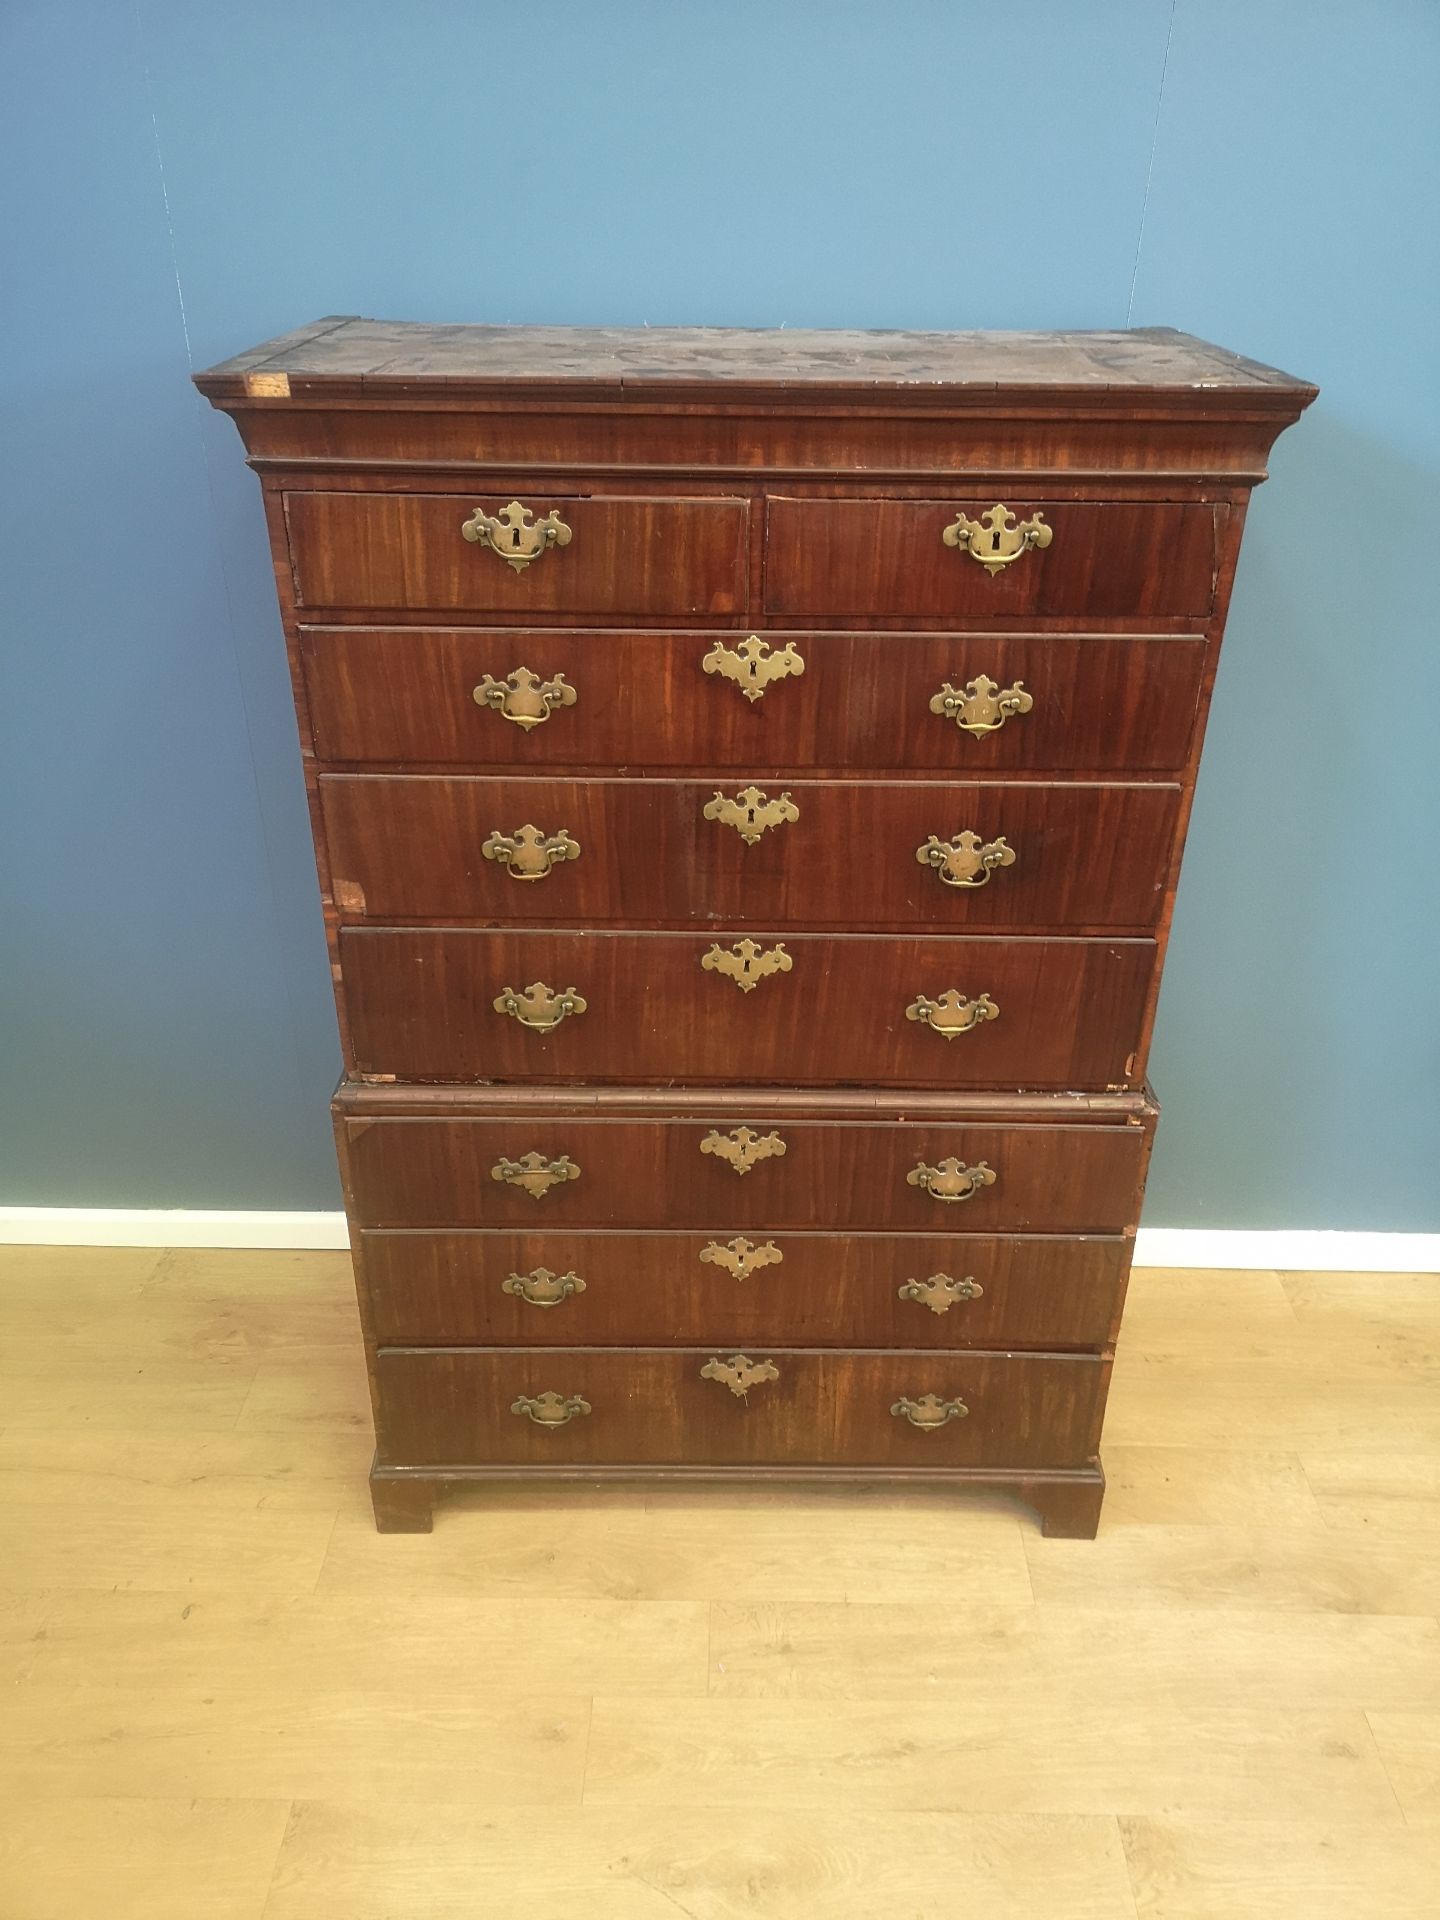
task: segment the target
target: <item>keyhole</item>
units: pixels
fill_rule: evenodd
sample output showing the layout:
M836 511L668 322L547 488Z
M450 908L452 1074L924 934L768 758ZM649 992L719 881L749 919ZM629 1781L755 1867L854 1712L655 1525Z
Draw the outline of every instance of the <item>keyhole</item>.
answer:
M999 552L1000 548L1001 536L999 529L992 532L992 552Z
M517 527L512 528L512 547L519 548L521 544L521 530Z

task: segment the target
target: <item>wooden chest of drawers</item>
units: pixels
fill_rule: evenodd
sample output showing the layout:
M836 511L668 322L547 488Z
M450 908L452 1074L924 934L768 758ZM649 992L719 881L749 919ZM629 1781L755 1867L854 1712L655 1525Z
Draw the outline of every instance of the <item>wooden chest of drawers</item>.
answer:
M445 1482L512 1476L857 1476L1005 1486L1035 1504L1049 1532L1093 1534L1103 1494L1099 1434L1156 1112L1144 1072L1181 848L1247 499L1276 436L1314 396L1305 383L1180 334L940 335L427 327L332 318L198 375L200 390L235 418L263 486L299 714L346 1066L334 1109L376 1417L375 1509L381 1527L425 1528Z

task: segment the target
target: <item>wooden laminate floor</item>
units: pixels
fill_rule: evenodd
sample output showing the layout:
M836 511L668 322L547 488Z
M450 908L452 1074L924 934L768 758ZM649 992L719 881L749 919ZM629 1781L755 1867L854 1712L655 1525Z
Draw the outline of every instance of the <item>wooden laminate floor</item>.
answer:
M0 1250L0 1920L503 1920L538 1912L589 1920L1371 1920L1440 1914L1440 1284L1435 1277L1139 1272L1106 1430L1110 1494L1097 1543L1043 1541L1029 1513L998 1498L817 1491L488 1491L443 1502L433 1537L376 1536L366 1501L367 1411L347 1265L340 1255Z

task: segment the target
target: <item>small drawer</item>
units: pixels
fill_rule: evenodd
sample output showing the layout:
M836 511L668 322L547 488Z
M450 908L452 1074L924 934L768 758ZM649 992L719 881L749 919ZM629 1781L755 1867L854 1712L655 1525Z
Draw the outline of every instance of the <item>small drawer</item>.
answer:
M1100 1349L1107 1343L1121 1302L1133 1242L1124 1238L1091 1238L771 1233L566 1232L537 1225L531 1231L361 1232L358 1258L376 1340L383 1345L579 1346L694 1345L708 1339L749 1350L756 1342L812 1347Z
M649 925L680 922L951 929L1152 928L1158 919L1170 863L1181 790L1174 785L878 783L765 779L764 787L742 781L576 780L380 775L323 775L320 786L335 904L345 919Z
M529 772L563 768L654 769L907 769L974 777L1012 770L1150 771L1181 768L1189 752L1207 651L1201 638L1086 634L718 633L435 630L304 626L299 643L317 755L331 763L476 766ZM770 678L750 678L751 664Z
M1142 1031L1158 949L1152 940L810 934L726 927L693 934L351 927L341 928L339 950L354 1069L361 1074L431 1082L510 1081L595 1083L849 1085L968 1089L1105 1090L1140 1086Z
M737 1355L722 1344L685 1350L381 1349L376 1357L378 1465L455 1466L487 1464L782 1465L1079 1467L1093 1460L1098 1444L1107 1368L1099 1357L869 1352L840 1354L767 1348Z
M351 1217L364 1228L426 1228L440 1234L478 1225L530 1236L592 1228L693 1228L723 1242L741 1233L758 1240L784 1228L875 1229L951 1237L1016 1233L1120 1235L1137 1219L1149 1128L1130 1124L1010 1124L964 1120L839 1121L767 1116L758 1106L738 1124L730 1111L709 1117L601 1118L538 1111L532 1116L339 1116L338 1125Z
M469 495L296 492L286 495L285 508L297 600L300 607L468 611L496 619L547 613L642 616L722 615L743 612L747 604L748 503L739 499L706 499L534 496L522 504ZM540 530L548 525L555 537L546 545Z
M933 618L953 622L996 618L1204 618L1213 606L1217 553L1216 508L1206 504L1048 501L1011 496L998 507L994 500L801 499L774 497L767 501L764 606L768 613L785 616Z

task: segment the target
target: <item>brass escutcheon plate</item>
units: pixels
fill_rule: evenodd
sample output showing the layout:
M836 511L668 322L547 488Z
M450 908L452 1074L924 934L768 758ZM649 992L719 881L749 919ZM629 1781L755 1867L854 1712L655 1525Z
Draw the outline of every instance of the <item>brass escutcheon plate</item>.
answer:
M553 509L537 520L530 509L517 500L513 500L495 515L488 515L478 506L462 524L461 531L466 541L492 550L519 575L551 546L567 547L572 539L572 531Z
M538 1201L554 1187L580 1178L581 1168L565 1153L550 1160L538 1151L529 1151L518 1160L502 1157L491 1167L491 1176L494 1181L516 1186Z
M748 1127L740 1126L724 1134L712 1129L701 1139L700 1152L715 1156L730 1166L740 1176L745 1175L765 1159L783 1157L787 1150L786 1143L777 1132L771 1131L762 1136Z
M999 730L1011 716L1029 713L1033 707L1033 697L1019 680L1006 690L987 675L981 673L958 688L947 680L928 703L931 714L952 719L960 730L978 736Z
M586 1291L586 1282L573 1271L558 1275L542 1265L525 1274L511 1273L502 1283L501 1292L539 1308L552 1308L558 1306L574 1295Z
M948 547L965 551L993 576L1012 564L1032 548L1049 548L1054 533L1038 511L1023 521L1002 503L998 503L973 521L961 511L954 522L942 531L942 541Z
M756 844L767 830L799 820L799 810L787 790L773 800L757 787L751 784L731 799L718 789L702 811L705 819L733 827L747 845Z
M701 1369L701 1378L720 1382L728 1387L733 1396L744 1398L752 1387L779 1379L779 1371L769 1359L755 1361L743 1354L735 1354L726 1359L716 1357L707 1361Z
M527 732L548 721L555 709L577 705L578 694L560 673L545 680L527 667L521 666L512 671L504 680L497 680L487 673L471 692L476 705L496 711L503 718Z
M507 987L493 999L492 1006L495 1011L513 1018L528 1029L548 1032L559 1025L568 1017L585 1013L588 1004L573 986L555 991L542 982L535 982L522 991Z
M724 1245L714 1242L708 1243L699 1254L700 1261L722 1267L738 1281L743 1281L752 1273L770 1265L779 1265L783 1260L783 1254L771 1240L759 1246L742 1236L733 1239Z
M898 1298L924 1305L937 1315L944 1314L956 1303L982 1297L984 1289L969 1275L957 1280L942 1271L923 1279L910 1279L901 1284L897 1290Z
M977 832L966 829L945 842L932 833L915 852L916 862L933 869L942 883L953 888L977 888L986 885L995 871L1013 865L1017 856L1003 836L985 843Z
M789 972L794 964L782 942L765 951L755 942L747 938L731 944L727 950L714 943L700 961L702 968L728 978L745 994L753 991L759 980L776 974Z
M970 1200L985 1188L995 1184L997 1176L985 1161L969 1165L952 1156L942 1160L936 1167L920 1162L906 1175L906 1183L923 1191L942 1203L953 1204Z
M549 836L532 824L526 824L508 835L494 828L481 846L484 858L502 866L512 878L524 882L540 881L547 877L554 866L578 859L582 849L564 828Z
M736 685L748 701L753 703L763 698L769 686L787 677L803 675L806 663L796 648L788 643L772 653L770 643L753 633L733 649L718 639L702 659L703 672L717 674Z

